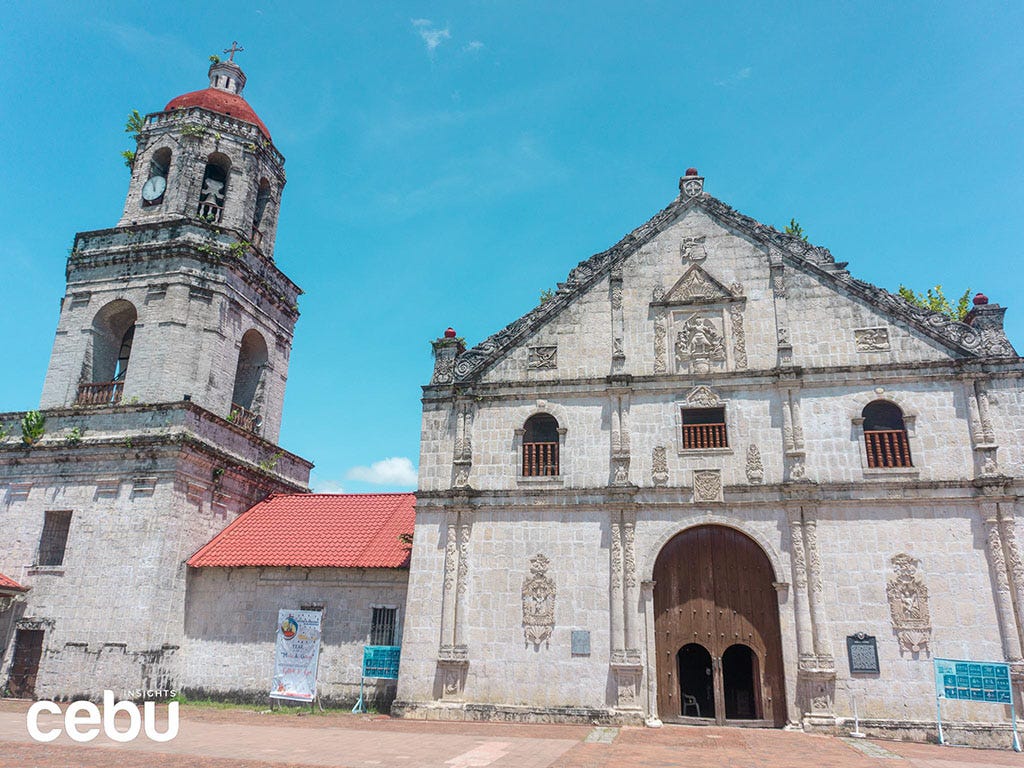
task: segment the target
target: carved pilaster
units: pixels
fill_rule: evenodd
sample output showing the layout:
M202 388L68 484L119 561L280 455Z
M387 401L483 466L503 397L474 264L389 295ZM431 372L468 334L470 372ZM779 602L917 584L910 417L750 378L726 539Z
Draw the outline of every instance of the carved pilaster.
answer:
M1020 635L1014 614L1009 572L1008 572L1000 528L997 504L986 504L984 509L988 558L995 589L997 614L1004 655L1007 662L1020 664L1022 660Z
M611 533L610 552L610 611L611 655L612 661L625 661L625 636L623 618L623 555L621 529L621 524L617 519L612 521L610 529ZM619 513L613 513L617 518Z
M654 373L667 373L667 325L666 312L664 308L658 308L654 324L654 351L655 355L654 364Z
M808 578L810 587L809 594L813 633L813 646L818 668L825 670L834 669L834 658L832 652L831 632L825 608L820 551L818 544L816 520L805 512L803 530L806 549Z
M445 532L445 556L440 649L451 648L454 644L455 595L458 570L458 550L457 527L455 521L449 520Z
M456 426L453 455L453 488L469 488L469 478L472 466L472 425L474 405L472 401L467 399L460 399L455 402Z
M1011 590L1014 599L1016 622L1019 639L1024 633L1024 559L1021 554L1016 535L1014 515L1006 510L1007 506L1000 505L1000 532L1005 551Z
M612 271L610 281L610 302L613 346L612 353L612 369L613 373L621 372L624 368L626 359L623 342L624 336L624 324L622 304L623 286L621 267L615 267Z
M743 307L741 303L732 303L729 308L733 349L734 362L736 369L746 369L748 364L745 342L745 334L743 322Z
M454 635L454 642L456 646L465 646L464 634L466 619L467 602L466 595L469 576L469 561L468 556L471 533L471 528L470 524L463 522L459 528L458 565L458 572L456 594L456 609Z
M625 587L624 624L625 646L627 660L639 662L640 654L638 619L639 583L637 576L635 548L635 522L626 514L621 530L623 546L623 576Z
M789 336L789 328L784 270L784 266L781 253L770 248L769 255L770 279L773 291L775 311L777 346L777 358L779 367L788 367L793 365L793 351Z
M813 669L816 662L811 625L808 590L808 581L803 533L802 513L799 507L789 509L789 520L792 554L793 584L793 598L797 636L797 647L800 669Z

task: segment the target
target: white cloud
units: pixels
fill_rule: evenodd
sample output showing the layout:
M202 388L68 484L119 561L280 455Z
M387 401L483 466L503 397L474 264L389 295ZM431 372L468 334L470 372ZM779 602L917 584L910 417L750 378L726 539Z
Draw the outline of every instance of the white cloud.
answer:
M483 49L486 46L480 41L474 40L469 43L465 46L463 50L469 52L475 52Z
M715 81L715 85L721 87L727 87L735 85L742 81L750 78L752 74L752 67L747 66L738 70L726 78L717 80Z
M336 480L321 478L314 473L310 478L310 486L312 491L316 493L325 493L338 494L346 492L343 486Z
M346 479L362 481L382 485L415 486L417 482L417 472L410 459L403 457L390 457L374 463L368 467L364 466L357 466L350 469L346 474Z
M450 32L448 28L440 29L436 28L430 19L412 19L411 22L426 45L428 53L432 55L436 48L443 42L451 38Z

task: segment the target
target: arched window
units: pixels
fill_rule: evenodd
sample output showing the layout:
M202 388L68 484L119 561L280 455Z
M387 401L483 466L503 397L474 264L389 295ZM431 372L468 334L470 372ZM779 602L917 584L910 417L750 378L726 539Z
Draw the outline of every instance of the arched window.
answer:
M864 436L868 468L905 468L913 466L905 422L901 409L893 403L885 400L877 400L868 404L862 411Z
M129 301L115 300L102 308L94 318L92 326L93 333L90 381L80 384L76 403L83 405L100 405L113 404L120 401L130 360L138 311Z
M199 217L213 223L220 223L227 192L227 182L231 164L229 158L220 153L213 153L209 156L205 169L197 213Z
M264 228L264 222L266 211L271 195L271 188L267 179L261 179L256 195L252 232L252 241L255 246L260 247L262 243Z
M250 329L243 335L236 369L231 408L228 419L239 426L254 431L258 430L261 420L255 408L256 398L268 360L268 352L266 342L258 331Z
M524 477L555 476L559 475L559 431L557 419L547 414L537 414L527 419L524 425L522 452L522 472Z
M142 189L142 207L158 205L163 202L167 184L172 154L169 148L164 147L156 150L152 155L150 159L149 175Z

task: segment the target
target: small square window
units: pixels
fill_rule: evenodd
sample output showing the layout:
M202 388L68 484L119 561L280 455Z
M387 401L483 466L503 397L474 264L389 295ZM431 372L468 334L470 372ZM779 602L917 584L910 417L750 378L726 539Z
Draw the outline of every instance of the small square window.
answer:
M395 646L397 608L376 606L372 608L370 645L379 646Z
M39 546L37 565L51 567L63 565L72 512L68 511L46 511L42 533Z
M724 407L715 407L711 408L681 408L682 437L682 450L691 450L728 448L728 441Z

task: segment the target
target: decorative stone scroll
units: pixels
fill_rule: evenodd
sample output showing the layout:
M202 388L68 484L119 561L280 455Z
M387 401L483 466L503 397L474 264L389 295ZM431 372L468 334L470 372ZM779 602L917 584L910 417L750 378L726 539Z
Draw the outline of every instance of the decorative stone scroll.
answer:
M890 607L893 628L903 649L915 653L927 648L930 642L931 627L928 590L917 570L920 561L905 553L901 553L890 558L896 574L889 580L886 592Z
M528 368L532 370L538 370L553 369L557 368L557 346L534 346L528 348Z
M667 373L667 347L666 338L667 334L665 317L663 315L655 321L654 328L654 340L655 354L654 369L655 373Z
M665 446L655 446L652 452L652 481L655 486L666 486L669 477L667 465L666 450Z
M890 342L887 328L883 327L879 328L873 328L855 329L854 334L856 347L858 352L878 352L890 350Z
M538 554L530 559L530 574L524 581L522 589L523 623L525 642L539 645L548 641L552 633L555 622L554 610L557 591L554 581L546 574L550 563L549 559L542 554Z
M720 470L693 470L693 490L695 502L715 502L722 501L723 493Z

